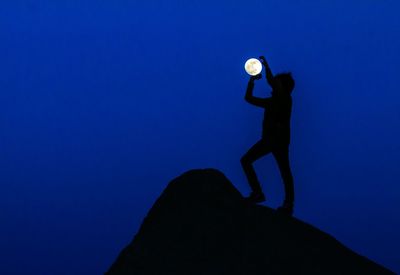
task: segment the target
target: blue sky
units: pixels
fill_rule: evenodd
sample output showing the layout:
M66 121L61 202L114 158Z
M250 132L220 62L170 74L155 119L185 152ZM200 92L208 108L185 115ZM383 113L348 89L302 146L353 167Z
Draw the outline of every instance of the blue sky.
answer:
M399 3L394 1L155 1L3 1L0 6L0 210L0 240L1 252L0 274L98 274L104 272L137 231L144 216L170 180L188 169L213 167L221 170L245 196L250 191L238 160L261 136L262 111L243 101L248 78L242 67L247 58L266 55L273 72L291 71L296 81L293 99L291 156L296 192L296 217L324 230L355 251L399 272L400 192L400 98L398 86L400 35ZM271 155L254 164L271 207L279 206L284 194L278 171ZM264 80L256 83L255 95L269 96L270 90Z

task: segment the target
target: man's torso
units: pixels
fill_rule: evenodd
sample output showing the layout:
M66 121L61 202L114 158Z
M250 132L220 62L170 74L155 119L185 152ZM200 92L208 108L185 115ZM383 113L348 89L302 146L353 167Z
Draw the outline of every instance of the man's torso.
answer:
M281 97L272 96L265 109L264 115L262 137L264 139L268 139L273 143L286 144L290 144L290 122L292 106L292 100L291 96Z

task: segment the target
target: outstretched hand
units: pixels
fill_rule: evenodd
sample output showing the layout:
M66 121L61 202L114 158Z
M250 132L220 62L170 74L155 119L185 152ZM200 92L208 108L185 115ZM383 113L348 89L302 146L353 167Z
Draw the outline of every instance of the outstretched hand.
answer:
M264 56L260 56L259 58L262 64L267 68L269 67L268 63L265 57Z

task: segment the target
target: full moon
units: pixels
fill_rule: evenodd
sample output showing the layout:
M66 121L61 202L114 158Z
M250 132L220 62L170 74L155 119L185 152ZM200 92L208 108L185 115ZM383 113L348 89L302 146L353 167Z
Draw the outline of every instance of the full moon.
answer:
M245 70L249 75L254 76L260 74L262 70L262 65L260 61L258 59L254 58L251 58L247 60L244 67L245 67Z

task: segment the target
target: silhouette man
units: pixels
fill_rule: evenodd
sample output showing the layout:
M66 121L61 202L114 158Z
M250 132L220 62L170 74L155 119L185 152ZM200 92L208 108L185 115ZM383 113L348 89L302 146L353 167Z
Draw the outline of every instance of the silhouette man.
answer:
M253 96L254 81L261 79L262 75L251 76L246 91L245 100L251 104L265 109L264 114L262 137L257 143L253 145L241 159L241 163L252 191L250 195L246 200L253 203L257 203L265 201L265 197L263 193L252 163L271 152L278 165L284 185L285 193L285 198L282 206L277 210L289 215L293 214L294 193L293 178L290 167L289 158L290 130L290 123L292 104L292 99L291 94L295 83L290 73L284 73L273 76L265 57L261 56L260 59L265 69L267 82L272 88L271 96L267 98L258 98Z

